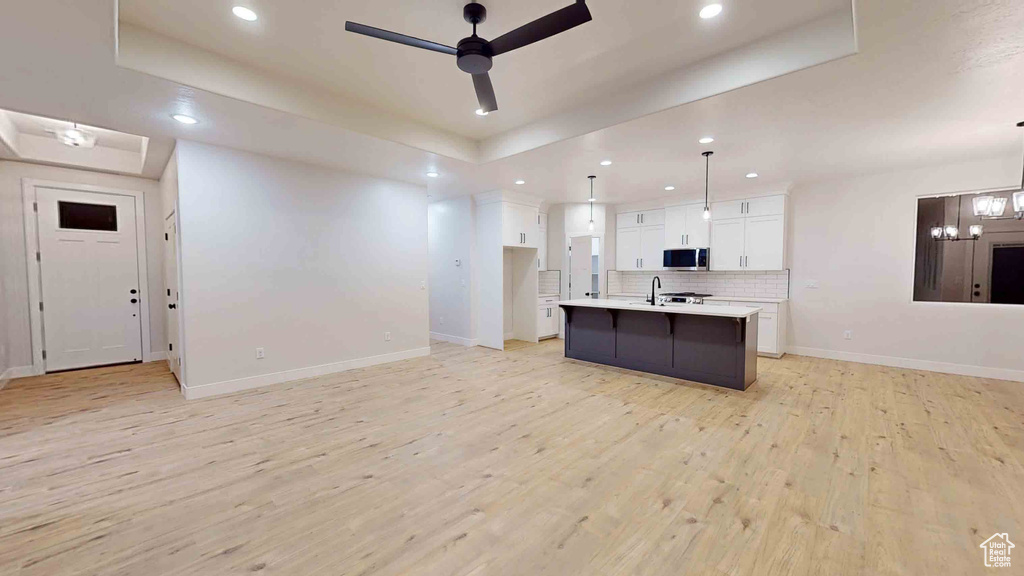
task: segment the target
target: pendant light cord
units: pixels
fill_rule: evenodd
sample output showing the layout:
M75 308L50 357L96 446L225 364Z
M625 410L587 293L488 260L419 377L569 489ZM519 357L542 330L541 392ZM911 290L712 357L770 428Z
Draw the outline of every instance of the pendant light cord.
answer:
M706 160L706 166L705 189L705 210L709 210L709 165L710 157L713 153L713 151L707 151L702 153Z

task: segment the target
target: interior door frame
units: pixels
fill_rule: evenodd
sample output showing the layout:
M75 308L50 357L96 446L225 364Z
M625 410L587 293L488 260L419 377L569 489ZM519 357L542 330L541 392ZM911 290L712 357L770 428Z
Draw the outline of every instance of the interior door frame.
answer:
M160 359L151 350L150 317L151 312L148 285L148 259L146 244L145 200L143 192L99 186L26 178L22 179L26 259L28 266L29 305L32 357L32 375L41 375L46 373L46 364L42 354L44 346L42 311L38 308L41 297L41 267L36 255L39 250L38 221L35 206L37 199L36 188L48 188L134 197L135 203L135 214L137 249L137 270L139 281L140 312L143 362L149 362Z

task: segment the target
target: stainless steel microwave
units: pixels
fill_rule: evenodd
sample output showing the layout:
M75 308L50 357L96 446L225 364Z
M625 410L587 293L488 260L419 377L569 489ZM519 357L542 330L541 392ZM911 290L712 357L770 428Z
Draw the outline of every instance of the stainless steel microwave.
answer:
M708 270L709 264L709 248L685 248L683 249L668 249L664 250L663 263L663 267L667 269L686 270Z

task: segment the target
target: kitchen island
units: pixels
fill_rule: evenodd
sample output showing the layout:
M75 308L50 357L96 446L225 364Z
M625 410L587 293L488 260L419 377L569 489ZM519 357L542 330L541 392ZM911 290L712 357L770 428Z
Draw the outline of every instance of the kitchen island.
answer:
M565 356L569 358L657 374L745 391L756 379L758 308L680 304L653 306L647 303L592 299L577 299L558 303L565 313Z

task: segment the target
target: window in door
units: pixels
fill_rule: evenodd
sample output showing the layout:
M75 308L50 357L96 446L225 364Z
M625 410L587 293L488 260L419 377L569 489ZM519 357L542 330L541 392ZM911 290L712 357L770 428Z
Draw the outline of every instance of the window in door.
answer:
M117 213L116 206L65 201L58 201L58 226L62 229L69 229L117 232Z

